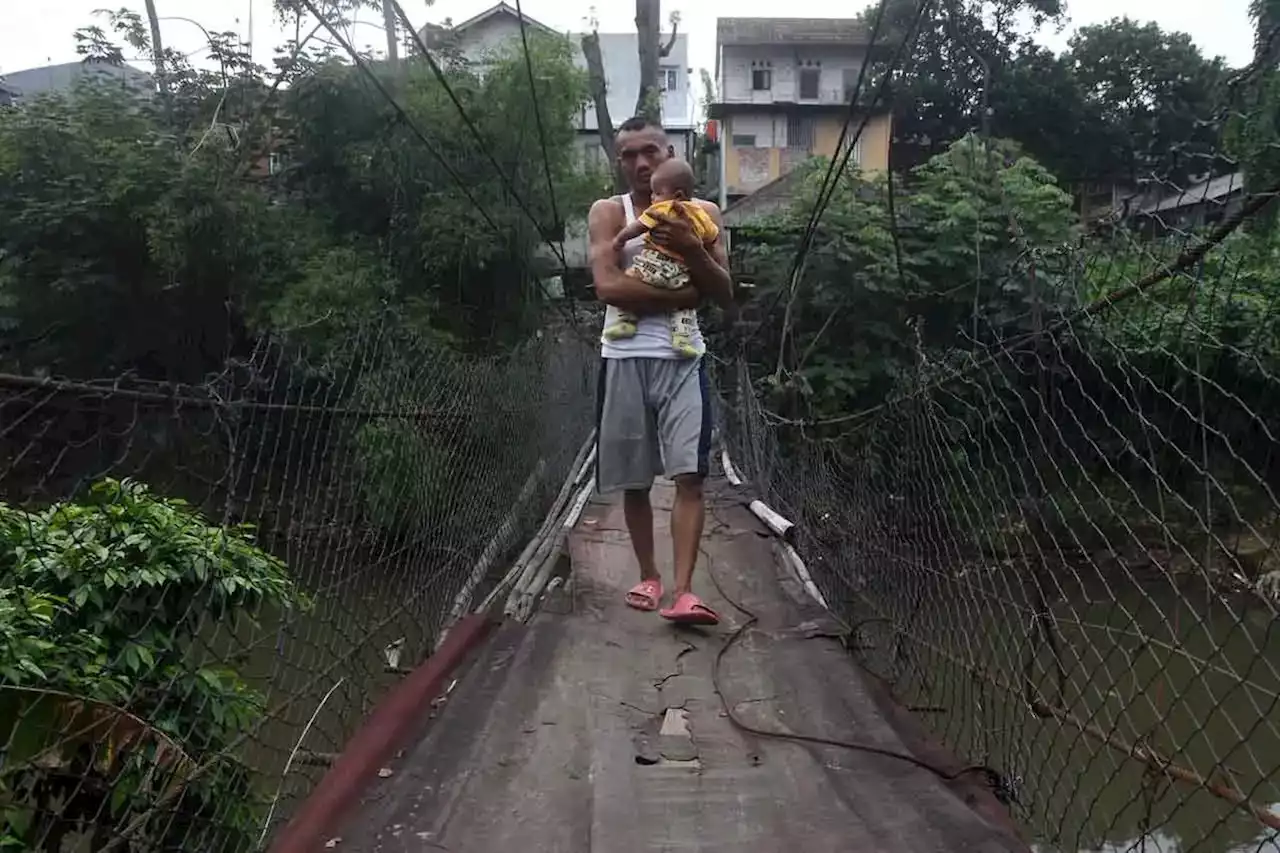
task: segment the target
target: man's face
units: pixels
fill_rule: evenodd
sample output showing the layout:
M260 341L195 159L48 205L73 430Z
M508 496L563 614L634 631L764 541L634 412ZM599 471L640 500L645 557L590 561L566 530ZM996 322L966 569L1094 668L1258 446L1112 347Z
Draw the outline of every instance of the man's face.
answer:
M636 131L625 131L618 134L615 140L615 145L620 166L631 188L635 190L649 190L652 173L659 164L671 157L673 152L662 129L647 127Z

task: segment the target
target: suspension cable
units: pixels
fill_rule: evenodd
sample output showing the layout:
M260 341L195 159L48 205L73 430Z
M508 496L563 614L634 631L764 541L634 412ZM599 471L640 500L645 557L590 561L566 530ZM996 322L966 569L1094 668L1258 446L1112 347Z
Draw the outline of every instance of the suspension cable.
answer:
M828 166L827 175L831 182L825 178L786 280L788 284L775 292L762 313L761 321L743 341L743 347L753 341L775 310L785 290L793 296L799 284L798 278L819 226L821 218L829 204L859 140L876 106L887 92L891 80L909 47L913 46L925 16L934 0L921 0L910 30L899 45L862 117L857 129L842 152L839 147ZM877 10L872 40L864 60L864 67L869 60L887 0L883 0ZM858 91L850 99L850 107L845 123L845 132L857 113ZM847 135L842 131L842 140ZM860 73L859 86L862 80Z
M467 200L477 211L494 234L500 238L509 237L509 229L503 229L471 191L467 182L450 163L438 146L423 132L389 91L367 62L329 19L320 13L313 0L298 0L302 5L319 20L332 37L352 59L356 66L366 77L395 113L397 119L421 142L454 182ZM541 281L521 258L519 262L524 270L537 284L547 301L554 305L568 322L575 335L585 342L594 343L594 339L583 334L575 317L558 301L551 298ZM494 161L494 166L505 179L505 175Z
M549 233L534 214L492 152L448 80L447 76L431 54L421 36L411 23L398 0L383 0L391 3L396 15L411 34L414 42L479 147L482 154L487 158L517 206L533 223L541 238L556 254L561 263L563 271L567 273L568 265L563 251L558 249L549 238ZM304 0L309 6L312 0Z
M543 160L549 200L551 205L554 225L558 228L563 227L557 204L545 129L538 98L538 93L528 40L526 19L523 14L521 0L516 0L516 7L526 68L529 82L533 109ZM561 241L561 247L563 255L563 241Z

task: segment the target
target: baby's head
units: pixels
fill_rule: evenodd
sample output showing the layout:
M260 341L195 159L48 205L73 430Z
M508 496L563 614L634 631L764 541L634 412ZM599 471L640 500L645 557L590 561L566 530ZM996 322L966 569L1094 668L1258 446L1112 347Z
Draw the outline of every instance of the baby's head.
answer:
M689 163L682 159L673 157L661 163L652 174L650 180L651 193L654 201L687 200L692 199L695 179L693 171Z

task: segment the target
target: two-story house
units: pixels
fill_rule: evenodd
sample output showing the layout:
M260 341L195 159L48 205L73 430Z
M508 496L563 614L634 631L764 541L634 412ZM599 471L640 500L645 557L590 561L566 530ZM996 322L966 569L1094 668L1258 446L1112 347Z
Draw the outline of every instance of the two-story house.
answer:
M720 203L727 213L735 206L750 206L744 199L762 190L772 208L788 202L781 181L794 167L815 156L834 157L857 81L869 48L868 34L861 23L852 19L720 18L717 22L716 76L719 100L710 106L709 115L720 143ZM892 120L887 111L870 116L856 143L851 162L867 173L887 169ZM862 122L862 115L850 122L849 137ZM864 93L872 88L869 80L863 83Z

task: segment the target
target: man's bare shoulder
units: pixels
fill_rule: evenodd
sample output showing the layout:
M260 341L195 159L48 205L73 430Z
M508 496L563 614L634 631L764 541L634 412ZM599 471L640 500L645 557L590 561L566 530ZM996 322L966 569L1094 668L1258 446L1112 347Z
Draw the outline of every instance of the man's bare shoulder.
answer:
M589 219L614 219L626 217L622 203L615 197L597 199L592 205L589 212Z
M702 199L692 199L709 217L712 221L718 225L722 224L722 216L720 208L716 203Z

